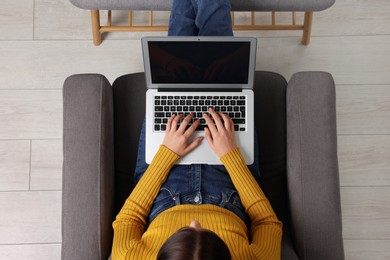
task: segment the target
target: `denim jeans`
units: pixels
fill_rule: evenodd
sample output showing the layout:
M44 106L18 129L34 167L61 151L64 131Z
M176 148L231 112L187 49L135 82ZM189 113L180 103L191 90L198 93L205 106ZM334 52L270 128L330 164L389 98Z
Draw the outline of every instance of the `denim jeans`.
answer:
M168 35L171 36L233 36L232 25L230 13L231 9L231 5L229 0L174 0L169 23Z
M157 217L162 212L177 205L184 204L191 204L195 205L206 204L216 205L229 210L237 215L247 224L249 224L249 219L242 205L237 191L234 186L228 173L223 165L212 165L195 164L191 165L174 165L165 182L162 186L155 200L149 215L149 223ZM135 173L135 184L139 181L149 165L145 161L145 123L144 121L141 133L139 143L137 162ZM255 133L255 160L254 164L247 166L259 183L260 174L258 166L258 141Z

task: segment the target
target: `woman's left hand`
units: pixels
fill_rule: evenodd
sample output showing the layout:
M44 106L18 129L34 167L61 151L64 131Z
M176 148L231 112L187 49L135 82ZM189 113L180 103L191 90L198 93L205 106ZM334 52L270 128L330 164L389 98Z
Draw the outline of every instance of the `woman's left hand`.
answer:
M188 127L188 124L193 117L193 115L191 114L185 117L178 128L178 124L183 115L172 115L169 119L167 123L165 136L162 144L175 153L181 157L185 156L187 154L196 148L200 144L204 137L199 137L194 140L190 143L187 143L189 139L195 131L200 122L198 119L192 125Z

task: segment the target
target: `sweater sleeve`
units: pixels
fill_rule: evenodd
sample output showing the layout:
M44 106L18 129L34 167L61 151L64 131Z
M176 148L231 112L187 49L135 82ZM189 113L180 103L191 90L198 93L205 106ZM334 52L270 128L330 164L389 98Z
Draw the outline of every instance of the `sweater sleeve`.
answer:
M148 216L154 201L162 185L165 181L171 168L179 158L179 156L164 146L162 144L159 149L148 168L126 201L113 224L114 232L114 238L112 252L113 259L123 259L131 246L135 243L140 240L144 232L146 224L146 220Z
M224 164L239 194L242 203L247 213L251 220L251 234L252 238L251 245L252 250L258 259L280 259L282 231L282 224L278 219L266 197L247 166L239 148L236 148L231 151L222 157L221 158L222 163Z

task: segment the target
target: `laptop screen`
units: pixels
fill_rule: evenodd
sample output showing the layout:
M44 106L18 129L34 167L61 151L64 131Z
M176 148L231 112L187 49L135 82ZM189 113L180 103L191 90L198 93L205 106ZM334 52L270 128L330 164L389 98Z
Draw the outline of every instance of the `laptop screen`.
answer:
M227 88L252 88L254 72L256 52L256 39L245 37L171 37L143 37L142 42L147 88Z
M185 83L190 84L210 83L223 84L235 83L244 84L248 84L248 77L250 50L250 42L184 42L175 41L171 42L149 42L148 46L150 58L152 84L162 83L181 84Z

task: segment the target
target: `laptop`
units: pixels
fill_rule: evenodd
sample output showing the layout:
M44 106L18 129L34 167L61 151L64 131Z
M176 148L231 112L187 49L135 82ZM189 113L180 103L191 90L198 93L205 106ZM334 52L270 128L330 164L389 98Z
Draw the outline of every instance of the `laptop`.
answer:
M234 122L237 141L245 160L248 165L252 164L254 160L254 103L253 88L256 53L256 38L242 37L227 37L223 36L215 37L171 36L167 37L142 37L142 46L147 90L146 95L146 162L150 164L160 145L162 144L168 119L173 114L181 114L185 116L192 112L194 119L201 118L201 123L192 138L204 135L204 128L206 124L202 116L211 107L230 116ZM210 164L214 165L221 164L220 160L210 148L205 138L197 148L179 160L176 164Z

